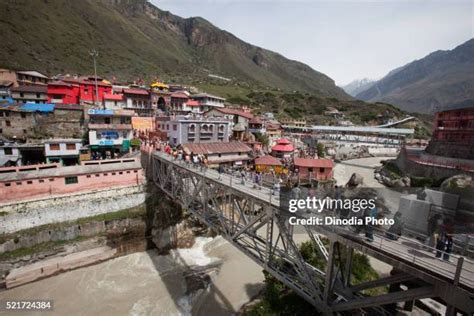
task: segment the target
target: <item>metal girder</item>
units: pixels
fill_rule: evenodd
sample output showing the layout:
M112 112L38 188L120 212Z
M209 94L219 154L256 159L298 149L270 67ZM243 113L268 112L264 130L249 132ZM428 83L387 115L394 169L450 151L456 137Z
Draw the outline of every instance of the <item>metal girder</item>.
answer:
M365 253L374 252L376 258L388 258L387 263L394 262L392 258L344 236L318 226L313 229L304 226L305 240L310 240L326 263L325 271L313 266L302 257L293 235L293 226L287 225L287 218L281 214L277 204L271 200L261 199L244 191L234 188L231 181L223 183L214 177L201 173L187 165L170 161L159 155L153 155L152 170L153 182L173 200L214 230L276 278L324 313L331 313L345 310L367 308L383 315L382 308L372 308L380 305L423 298L439 296L445 300L451 296L438 289L439 283L429 282L429 276L421 278L427 286L373 297L365 297L359 292L365 289L414 279L419 276L413 268L407 267L404 273L352 286L350 282L353 251L357 250ZM320 233L330 241L329 251L320 239ZM455 306L469 311L469 302ZM346 257L342 259L340 246L346 248ZM397 262L397 266L405 268L405 264Z

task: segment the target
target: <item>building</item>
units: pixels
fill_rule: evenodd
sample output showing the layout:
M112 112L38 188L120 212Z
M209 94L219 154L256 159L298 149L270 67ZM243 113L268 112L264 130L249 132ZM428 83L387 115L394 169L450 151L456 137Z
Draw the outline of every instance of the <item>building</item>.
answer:
M208 161L208 165L211 167L216 167L221 164L229 166L243 166L246 162L252 158L250 156L251 148L241 142L219 142L215 143L189 143L181 145L185 153L190 154L192 153L198 155L207 155Z
M204 112L214 108L224 108L225 99L220 97L205 93L201 93L199 94L195 94L191 96L192 99L198 102L201 109Z
M181 91L171 93L171 97L170 110L173 112L177 113L181 113L188 112L186 104L189 100L189 96L185 93Z
M333 175L333 171L334 165L333 161L329 159L320 159L298 158L294 158L294 167L297 172L298 176L300 180L315 180L319 181L323 180L328 180L332 179Z
M281 120L280 119L281 124L286 126L299 127L306 127L307 122L305 121L307 120L298 119L294 119L286 118Z
M21 200L38 198L66 194L85 192L93 190L124 186L141 185L144 181L144 177L140 163L134 159L119 159L117 160L111 160L93 161L88 164L84 164L76 166L68 166L62 167L58 164L48 164L34 165L23 167L16 167L0 168L0 196L2 196L1 203L15 202Z
M78 84L79 86L79 97L80 103L96 104L103 103L104 99L104 94L108 94L112 93L112 85L108 82L99 77L83 77L75 78L65 77L61 80L67 83ZM96 89L96 83L97 85L97 92Z
M230 129L228 120L221 118L197 118L185 116L166 117L157 117L157 129L167 134L168 140L171 145L175 146L186 143L225 142L229 142L229 137Z
M284 172L283 164L282 164L280 160L272 156L268 155L260 157L259 157L254 160L255 170L259 172L270 172L272 169L276 174L280 174Z
M263 121L259 118L259 117L255 116L249 120L248 125L248 131L254 134L265 134L266 132Z
M21 85L11 89L11 97L15 102L24 103L32 103L43 104L48 102L48 87L45 85Z
M24 140L34 132L36 125L36 119L38 116L47 115L53 112L55 106L48 104L17 104L11 105L8 104L4 105L0 105L0 135L7 138L13 139Z
M474 107L466 107L443 111L436 113L432 138L426 150L430 154L462 159L474 159L474 147L472 144L474 141Z
M91 151L105 156L106 152L110 152L111 155L128 152L130 148L130 142L133 136L132 129L131 118L136 114L132 111L127 110L93 109L88 110L89 120L88 126L89 132L89 142Z
M79 164L79 160L80 150L82 146L82 139L50 139L45 141L44 140L46 163L58 163L66 166Z
M106 109L110 109L114 110L119 109L124 109L126 106L126 104L123 93L111 94L106 93L105 95L104 93L104 105Z
M2 100L6 100L11 98L11 89L13 86L13 82L6 80L0 80L0 101Z
M291 158L293 155L295 149L293 145L289 140L285 138L280 138L282 139L278 139L276 145L272 146L271 152L272 156L279 158Z
M16 80L20 86L23 85L47 85L50 80L50 78L44 74L41 73L37 71L16 71Z
M282 128L280 123L276 121L268 121L265 123L265 127L266 135L271 138L278 138L282 136Z
M71 104L80 104L80 88L79 84L75 83L69 83L62 81L53 81L48 83L47 90L48 103Z
M5 167L21 165L21 155L16 143L8 141L5 139L0 137L0 167Z
M125 109L134 111L137 115L142 116L153 116L155 111L152 107L150 97L150 93L146 89L136 88L129 88L127 89L123 89L123 95L125 102Z

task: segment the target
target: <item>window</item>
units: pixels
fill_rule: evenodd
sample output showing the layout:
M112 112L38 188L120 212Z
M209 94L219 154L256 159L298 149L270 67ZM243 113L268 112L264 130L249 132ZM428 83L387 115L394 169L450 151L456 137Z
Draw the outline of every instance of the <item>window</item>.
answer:
M177 144L177 138L173 138L173 144Z
M122 175L124 173L121 171L120 170L119 175Z
M49 147L51 151L59 151L60 149L60 145L58 144L49 144Z
M108 176L108 173L105 173L102 175L107 176Z
M73 176L71 177L65 177L65 183L66 185L70 184L74 184L78 183L78 178L77 176Z
M50 178L49 181L50 182L54 182L54 178Z
M127 174L130 174L130 171L126 171Z
M11 127L11 123L8 119L6 122L5 120L5 123L7 127Z
M313 168L308 168L308 172L311 172L309 173L313 172Z
M6 188L7 187L11 186L11 183L5 183Z
M4 154L7 155L12 155L12 148L4 148Z
M111 124L111 119L108 117L104 119L104 123L107 124Z
M3 117L4 116L4 112L2 112L4 111L0 112L0 117Z
M40 93L37 93L36 96L38 98L40 98Z
M33 181L29 180L31 181L27 181L27 184L33 184Z
M138 171L136 170L134 170L134 173L138 173Z
M41 179L40 178L39 183L44 183L44 181L45 180Z
M85 177L90 178L91 178L91 175L88 175Z
M16 184L17 186L22 185L22 182L20 181L18 182L16 182Z
M113 176L115 176L117 174L113 172L112 175Z
M20 94L21 99L22 98L24 97L24 93L22 91Z
M21 118L26 118L26 113L21 113Z
M27 134L27 130L25 129L23 129L23 134Z
M100 174L95 174L95 177L100 177Z
M324 173L325 172L325 168L320 168L320 173Z
M75 150L76 148L76 144L72 143L67 143L66 145L66 149L69 150Z

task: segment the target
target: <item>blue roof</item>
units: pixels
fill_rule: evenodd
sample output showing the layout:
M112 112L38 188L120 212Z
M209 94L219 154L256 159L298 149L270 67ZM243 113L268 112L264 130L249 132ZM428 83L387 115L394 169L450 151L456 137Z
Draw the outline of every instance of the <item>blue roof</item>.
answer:
M20 109L25 111L40 112L53 112L54 110L54 104L42 104L30 103L26 103L22 105L21 104Z

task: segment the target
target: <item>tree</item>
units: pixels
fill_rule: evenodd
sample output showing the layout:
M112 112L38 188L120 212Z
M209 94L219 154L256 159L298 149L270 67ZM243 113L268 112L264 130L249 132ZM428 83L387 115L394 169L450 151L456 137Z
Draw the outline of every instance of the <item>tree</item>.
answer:
M318 142L317 145L317 152L318 158L324 158L325 156L325 148L324 144Z

